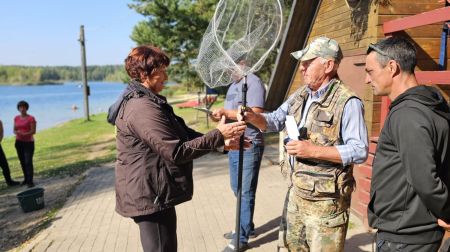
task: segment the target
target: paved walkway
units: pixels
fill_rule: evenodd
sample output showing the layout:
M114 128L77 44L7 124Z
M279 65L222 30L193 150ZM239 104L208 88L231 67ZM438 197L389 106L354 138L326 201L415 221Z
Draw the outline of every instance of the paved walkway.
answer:
M141 251L138 228L130 219L122 217L115 213L114 174L113 164L90 169L84 182L77 188L57 215L56 219L51 226L42 232L19 251L109 251ZM178 246L180 252L220 251L226 246L228 241L221 237L224 233L234 228L235 220L235 206L236 202L229 186L228 167L226 155L213 153L195 161L194 178L194 195L193 200L176 207L178 219ZM267 146L261 169L256 200L255 221L257 237L250 241L251 251L276 251L277 230L286 187L280 176L276 165L272 165L277 159L277 149L273 146ZM358 219L352 217L345 251L371 251L371 244L372 235L367 233Z

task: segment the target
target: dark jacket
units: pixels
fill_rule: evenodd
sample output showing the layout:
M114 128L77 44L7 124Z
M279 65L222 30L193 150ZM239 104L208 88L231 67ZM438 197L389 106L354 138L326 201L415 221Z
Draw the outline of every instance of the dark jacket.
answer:
M437 217L450 223L450 200L449 196L450 182L450 134L449 130L450 116L449 107L437 89L425 86L417 86L409 89L394 100L390 107L390 111L380 135L374 160L371 187L371 198L368 209L369 224L373 227L378 229L380 239L411 244L423 244L440 241L443 235L443 229L437 225Z
M176 205L191 199L193 192L193 183L192 178L193 160L223 145L225 140L219 130L215 129L204 135L187 127L183 119L175 115L172 108L163 96L156 95L139 83L132 81L124 92L123 98L118 100L110 109L108 118L115 122L117 129L116 141L117 147L117 157L115 174L116 202L116 211L126 217L132 217L151 214Z

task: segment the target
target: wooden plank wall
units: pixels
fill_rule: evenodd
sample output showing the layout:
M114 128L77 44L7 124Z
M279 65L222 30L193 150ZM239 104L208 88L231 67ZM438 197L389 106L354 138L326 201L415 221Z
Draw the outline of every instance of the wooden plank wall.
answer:
M379 97L374 97L370 87L364 83L365 74L364 69L365 52L369 43L376 41L377 37L377 31L376 27L377 17L374 12L375 6L370 4L370 1L366 1L362 0L358 9L351 10L347 5L344 0L323 0L319 9L318 14L312 28L308 43L318 36L326 36L334 39L338 41L343 51L344 58L340 65L338 74L343 81L364 101L365 107L365 117L369 131L376 135L379 130L379 113L380 101ZM297 69L294 79L289 90L289 95L299 88L303 83L301 75Z
M321 36L326 36L337 40L341 45L343 51L355 49L356 46L349 43L351 30L351 11L347 6L344 0L324 0L319 8L319 11L315 21L314 22L308 41L308 43L316 37ZM302 83L301 76L297 73L293 83L291 84L290 93L294 92Z
M318 15L314 23L307 43L319 36L325 36L335 39L339 42L344 54L344 58L340 66L339 73L340 78L361 97L365 105L365 117L370 136L378 136L381 127L380 122L380 116L381 98L373 95L370 86L364 84L364 67L365 53L368 45L384 38L382 26L384 22L443 7L443 3L433 0L423 0L413 4L408 0L400 0L390 1L389 6L376 6L369 0L361 0L360 9L350 10L344 0L323 0L319 9ZM443 24L434 24L426 26L410 29L394 35L408 37L414 42L418 52L418 60L417 71L424 70L438 70L440 39ZM289 89L288 94L294 93L303 83L301 75L297 69L294 79ZM448 99L450 92L450 85L437 85ZM450 54L450 45L446 52ZM447 60L448 67L450 60Z
M369 144L369 153L368 158L366 162L362 164L355 165L353 171L354 176L356 183L356 189L352 196L351 208L363 221L364 225L368 228L367 213L367 208L370 201L370 187L372 175L372 166L375 154L378 138L371 138Z
M290 52L302 49L304 43L308 38L310 27L312 24L320 1L300 1L294 1L289 17L286 29L283 35L282 43L275 62L276 66L273 71L270 79L269 86L265 103L265 109L272 111L279 107L283 103L292 79L296 71L296 65L297 61L292 57L290 56Z
M370 86L364 84L365 73L364 69L367 46L385 37L382 26L385 21L396 19L443 7L437 0L424 0L413 3L409 0L391 0L389 6L375 6L372 0L361 0L361 8L353 11L348 8L344 0L323 0L309 37L308 43L318 36L325 36L338 40L343 51L344 58L340 65L338 74L343 81L363 99L365 106L365 117L371 139L369 149L370 154L368 160L363 164L355 166L354 175L357 186L352 196L352 210L359 215L367 226L367 205L369 201L369 197L372 161L374 156L377 139L380 129L380 117L381 97L374 96ZM416 44L418 51L418 62L417 71L424 70L438 70L439 49L442 24L435 24L407 30L397 35L410 37ZM303 84L301 74L297 70L288 92L291 94ZM445 93L447 98L450 93L450 85L437 86Z
M418 54L417 56L418 60L416 71L427 70L439 70L438 65L441 39L441 35L443 24L434 24L410 29L395 34L393 35L406 37L414 41ZM396 0L391 2L389 6L379 7L377 21L377 35L378 39L384 38L382 26L384 22L440 8L444 7L444 4L434 0L422 0L413 4L408 0ZM437 85L440 83L435 83L438 88L442 91L447 100L450 94L450 85ZM447 55L450 55L450 47L447 47ZM450 62L447 58L447 69L450 69L448 66ZM447 44L449 44L449 39L447 39Z

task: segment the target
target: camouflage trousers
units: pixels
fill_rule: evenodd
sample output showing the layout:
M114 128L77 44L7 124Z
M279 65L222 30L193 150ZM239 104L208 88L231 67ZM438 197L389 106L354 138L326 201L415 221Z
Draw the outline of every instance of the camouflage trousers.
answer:
M279 231L278 251L325 252L339 252L343 251L348 224L350 200L351 201L350 195L334 200L313 201L302 198L296 195L295 189L290 188L286 196L285 205Z

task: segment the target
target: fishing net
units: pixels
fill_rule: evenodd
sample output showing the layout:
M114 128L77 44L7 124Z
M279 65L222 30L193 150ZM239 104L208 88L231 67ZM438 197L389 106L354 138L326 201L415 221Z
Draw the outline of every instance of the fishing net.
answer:
M283 19L282 6L280 1L274 0L220 0L216 8L215 13L203 37L197 59L195 65L196 70L205 84L212 88L227 85L232 81L231 76L233 74L245 75L256 72L260 69L271 50L275 47L277 42L281 35ZM245 60L245 65L239 64L241 60Z

